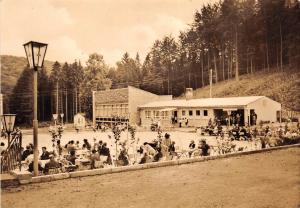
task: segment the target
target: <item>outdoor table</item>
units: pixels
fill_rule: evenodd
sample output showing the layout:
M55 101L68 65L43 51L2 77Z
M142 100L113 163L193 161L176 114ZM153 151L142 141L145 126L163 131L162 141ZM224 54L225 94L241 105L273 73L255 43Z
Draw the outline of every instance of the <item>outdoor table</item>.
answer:
M51 160L49 159L45 160L39 160L39 164L40 163L42 168L45 168L45 164L49 162Z
M91 168L91 163L90 159L84 158L79 158L75 160L75 165L77 165L80 171L81 170L86 170Z

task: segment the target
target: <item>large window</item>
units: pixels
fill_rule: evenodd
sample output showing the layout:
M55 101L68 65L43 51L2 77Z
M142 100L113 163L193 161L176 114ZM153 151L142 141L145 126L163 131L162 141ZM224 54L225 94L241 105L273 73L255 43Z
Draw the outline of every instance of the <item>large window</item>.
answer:
M205 115L203 116L208 116L208 110L204 110L203 114Z
M200 110L196 110L196 116L200 116L201 114L200 115Z
M185 116L186 114L185 110L182 110L182 116Z
M193 110L189 110L189 116L193 116Z
M147 110L145 112L145 117L149 119L150 117L151 119L151 111Z

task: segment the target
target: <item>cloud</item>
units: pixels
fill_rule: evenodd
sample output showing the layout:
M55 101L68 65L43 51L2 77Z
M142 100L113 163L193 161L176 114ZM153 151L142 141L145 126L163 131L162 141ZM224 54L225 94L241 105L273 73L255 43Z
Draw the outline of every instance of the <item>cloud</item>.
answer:
M54 61L64 62L66 61L70 63L74 62L75 59L80 60L83 65L85 64L85 63L88 59L88 54L86 53L78 47L77 42L73 39L67 36L62 36L58 38L53 40L49 40L49 45L47 51L46 57Z
M24 43L31 40L48 43L49 47L46 57L50 60L70 61L80 56L85 57L84 52L80 50L75 41L70 37L66 35L69 28L75 23L67 9L62 7L55 7L45 0L5 0L1 2L1 37L0 41L1 45L1 54L12 54L20 56L25 56L24 50L22 46Z

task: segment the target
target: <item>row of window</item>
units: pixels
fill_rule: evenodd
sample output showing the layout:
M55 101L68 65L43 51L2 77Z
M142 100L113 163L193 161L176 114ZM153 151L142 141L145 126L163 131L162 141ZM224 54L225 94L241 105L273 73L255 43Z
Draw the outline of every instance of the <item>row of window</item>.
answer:
M128 113L128 105L126 104L116 104L114 105L96 105L95 112L96 116L113 116L111 115L120 116L126 116Z
M194 115L194 111L192 110L188 110L188 116L193 116ZM201 116L201 110L196 110L195 113L196 116ZM208 110L203 110L203 116L208 116ZM182 116L187 116L186 113L186 111L184 110L182 110Z
M151 117L157 118L161 118L165 119L168 118L169 114L169 112L165 111L154 111L146 110L145 113L145 117L148 118L153 118ZM203 110L202 114L201 111L202 110L181 110L181 113L182 117L188 116L192 117L194 115L194 111L196 116L202 116L200 115L207 116L208 116L208 110ZM152 117L152 113L153 111L153 115Z

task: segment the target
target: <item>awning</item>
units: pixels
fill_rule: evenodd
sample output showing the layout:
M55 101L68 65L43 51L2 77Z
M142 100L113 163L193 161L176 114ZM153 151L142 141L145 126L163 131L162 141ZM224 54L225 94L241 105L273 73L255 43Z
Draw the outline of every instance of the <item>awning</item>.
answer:
M160 110L159 111L159 112L168 111L173 111L177 109L175 108L165 108Z

